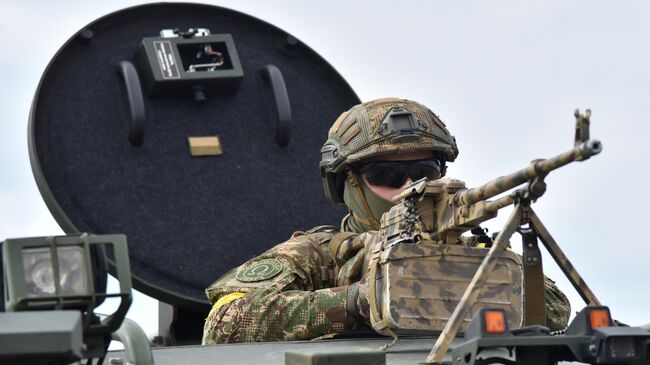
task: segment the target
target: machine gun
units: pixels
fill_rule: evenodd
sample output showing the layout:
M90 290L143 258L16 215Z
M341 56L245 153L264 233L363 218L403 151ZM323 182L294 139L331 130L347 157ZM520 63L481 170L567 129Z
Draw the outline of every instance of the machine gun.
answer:
M428 233L428 239L448 244L455 244L461 234L474 228L485 221L496 217L498 210L518 202L532 202L543 195L546 189L544 179L548 173L575 161L584 161L601 152L602 144L596 140L588 140L589 132L589 120L591 112L587 110L584 116L576 110L576 138L574 148L557 156L547 159L533 160L529 166L511 174L497 178L476 188L466 189L463 182L455 179L442 179L431 181L424 179L417 181L392 200L396 201L421 199L425 196L432 196L434 200L432 205L425 211L419 210L424 232ZM508 196L492 201L486 200L526 183L525 187Z
M417 181L394 198L398 204L382 217L379 240L371 250L368 277L371 322L375 330L397 338L396 334L432 330L441 332L427 359L428 363L444 363L443 359L452 341L461 328L468 334L485 334L484 330L477 330L482 319L467 321L470 311L483 313L486 307L496 307L505 329L510 316L510 326L529 328L532 334L550 333L546 327L544 279L541 254L537 242L538 237L589 307L604 308L576 270L530 206L546 192L545 177L552 171L575 161L583 161L601 152L602 144L598 141L589 139L590 109L583 114L576 110L576 130L574 146L571 150L548 159L534 161L527 167L511 174L494 179L479 187L467 189L462 181L448 178L431 181L424 179ZM499 210L514 204L514 210L488 250L462 246L463 233L472 230L476 233L482 222L496 217ZM506 249L514 232L523 234L523 260ZM586 355L576 349L567 360L595 361L596 353ZM645 359L647 331L638 340L640 350L636 351L634 359ZM487 200L522 185L524 186L507 195L493 200ZM534 347L549 341L547 336L542 336L542 342L531 342ZM603 321L605 327L613 325L607 309L607 320ZM585 345L573 337L575 349ZM464 357L466 365L474 362L475 358ZM583 314L575 321L583 321L587 314ZM523 301L523 293L530 299Z

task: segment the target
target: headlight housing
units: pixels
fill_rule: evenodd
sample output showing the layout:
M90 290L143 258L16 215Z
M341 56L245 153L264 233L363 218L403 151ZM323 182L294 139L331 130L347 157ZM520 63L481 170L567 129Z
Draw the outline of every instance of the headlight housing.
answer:
M597 363L610 364L627 363L625 364L640 363L647 360L647 349L650 338L650 333L641 328L635 327L603 327L595 329L589 349L591 355L595 357Z
M29 310L68 309L80 309L88 318L83 322L91 325L84 331L107 333L114 331L120 324L131 302L131 282L126 237L122 235L96 235L83 234L66 236L7 239L2 244L2 257L3 265L5 310L9 312ZM93 311L104 299L111 297L118 297L122 300L117 310L108 320L99 322L93 319ZM115 259L115 275L120 283L119 293L106 294L106 272L105 251L109 251Z

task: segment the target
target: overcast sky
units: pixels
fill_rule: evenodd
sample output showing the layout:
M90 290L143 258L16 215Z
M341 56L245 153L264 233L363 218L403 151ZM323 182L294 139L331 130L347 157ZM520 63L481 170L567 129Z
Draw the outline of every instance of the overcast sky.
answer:
M614 317L628 324L650 323L648 282L650 249L650 193L646 189L650 164L646 149L650 131L648 112L650 97L650 6L644 1L358 1L259 1L211 2L261 18L293 34L323 56L342 74L363 100L391 96L415 99L429 106L440 115L459 142L460 156L447 173L472 186L523 167L532 159L550 157L572 148L575 107L593 109L591 136L603 141L603 153L586 162L574 164L548 176L548 192L533 207L600 300L611 307ZM43 70L58 48L74 33L96 18L139 2L116 0L109 2L71 1L4 1L0 3L0 32L4 39L0 59L0 208L0 237L51 235L62 233L45 206L33 180L27 152L27 125L30 103ZM129 316L139 322L150 335L156 331L156 302L138 295ZM584 304L549 258L544 269L570 297L575 312ZM509 212L502 212L499 219L485 225L493 231L499 230Z

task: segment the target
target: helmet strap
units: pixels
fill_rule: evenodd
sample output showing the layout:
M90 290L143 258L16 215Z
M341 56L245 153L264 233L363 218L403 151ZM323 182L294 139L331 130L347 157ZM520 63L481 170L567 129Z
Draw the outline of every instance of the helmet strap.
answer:
M362 217L355 216L351 210L349 210L351 215L355 217L360 223L368 225L374 227L375 229L379 229L380 225L379 221L374 215L369 205L361 187L359 183L358 176L351 171L352 170L347 170L347 179L349 183L353 188L359 199L367 217L368 217L368 220L360 219Z

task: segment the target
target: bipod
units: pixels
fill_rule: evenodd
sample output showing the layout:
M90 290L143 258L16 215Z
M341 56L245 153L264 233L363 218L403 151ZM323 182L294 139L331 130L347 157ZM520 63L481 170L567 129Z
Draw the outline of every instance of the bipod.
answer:
M531 270L524 269L524 290L528 297L534 292L538 295L544 295L544 281L542 269L542 258L537 245L538 236L547 250L575 288L588 305L600 305L599 301L576 270L530 206L533 201L543 194L545 185L541 179L531 182L528 186L513 192L510 197L514 200L515 207L466 289L462 297L437 340L427 358L426 364L441 364L449 346L457 334L470 309L472 303L476 302L480 290L493 270L503 251L507 249L512 236L516 231L525 232L524 244L533 243L533 247L529 247L528 257L531 262ZM540 305L526 304L525 309L533 312L525 315L525 325L532 324L545 324L545 300L542 300ZM527 274L534 276L529 279L525 278ZM524 268L526 265L526 255L524 257ZM525 255L527 247L523 247ZM530 288L526 286L533 284Z

